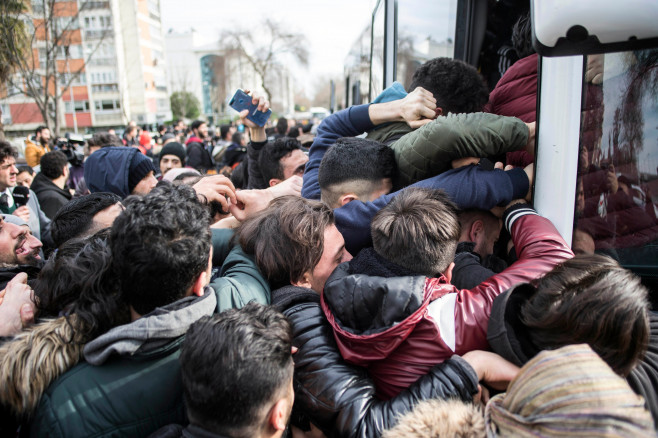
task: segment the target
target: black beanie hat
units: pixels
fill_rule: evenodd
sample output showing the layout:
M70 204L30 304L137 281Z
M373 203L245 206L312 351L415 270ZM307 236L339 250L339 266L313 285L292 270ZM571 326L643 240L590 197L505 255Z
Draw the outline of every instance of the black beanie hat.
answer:
M165 155L174 155L180 158L183 168L185 165L186 153L185 149L181 143L177 142L170 142L162 147L161 151L159 155L159 163Z
M131 193L139 182L151 171L155 172L156 169L151 159L138 151L138 152L134 154L129 167L129 178L128 182L129 186L129 193Z

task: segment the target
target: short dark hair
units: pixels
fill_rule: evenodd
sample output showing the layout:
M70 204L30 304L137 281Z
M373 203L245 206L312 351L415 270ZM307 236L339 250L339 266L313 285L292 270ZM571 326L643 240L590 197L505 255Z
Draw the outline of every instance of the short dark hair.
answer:
M63 175L64 173L63 169L68 163L67 157L63 152L59 151L51 151L43 155L40 162L41 168L41 173L46 177L52 180L57 178Z
M36 175L34 170L31 166L24 164L26 165L20 165L16 166L19 174L25 172L26 172L32 176Z
M243 134L239 132L235 132L232 136L232 142L238 144L238 145L241 144L243 136Z
M398 170L393 150L384 144L368 139L353 137L339 138L336 142L325 154L319 167L318 180L322 193L322 199L330 205L334 204L340 195L331 187L348 182L359 181L365 181L371 184L362 188L363 193L358 193L360 198L369 195L373 188L372 184L378 184L385 178L393 178Z
M284 117L280 117L277 121L276 127L276 132L281 135L286 135L286 134L288 130L288 120Z
M457 219L457 207L443 191L439 190L416 188L406 188L372 218L371 230L374 250L385 259L414 272L431 277L443 272L453 262L461 228Z
M48 127L44 125L39 125L35 130L35 135L38 134L39 134L45 129L49 129Z
M511 38L513 46L519 58L526 57L536 52L532 44L532 30L530 17L530 13L528 12L519 17L513 28Z
M262 149L259 158L259 165L263 179L266 185L269 186L269 181L274 178L284 180L283 167L279 161L297 149L301 150L301 144L295 139L288 137L281 137L272 142L268 142Z
M562 263L533 283L537 290L521 308L521 319L526 327L534 345L542 350L555 349L572 344L587 343L616 373L627 376L646 352L649 340L648 292L637 276L619 266L617 262L606 256L595 254L580 254Z
M266 420L263 415L268 404L285 395L292 381L294 366L291 352L292 344L292 334L291 325L283 314L271 307L252 302L241 309L231 309L216 315L203 317L189 328L182 349L180 358L184 397L190 422L212 432L224 434L246 436L243 432L258 430Z
M97 192L77 198L74 198L62 207L55 215L51 223L51 236L56 246L59 247L67 241L77 237L82 237L88 234L94 228L93 219L94 215L107 208L122 201L121 197L113 193L105 192Z
M253 255L260 270L274 289L300 281L306 272L312 271L320 260L324 249L324 230L334 223L333 211L324 203L293 196L285 196L273 200L267 208L241 224L235 233L245 252Z
M488 89L482 78L474 67L462 61L448 58L435 58L426 62L418 68L414 74L410 85L407 91L411 92L419 86L431 92L437 101L436 105L443 109L443 114L452 113L471 113L481 111L488 100Z
M190 127L192 131L197 130L201 125L206 124L206 122L201 120L195 120L191 125Z
M199 201L194 190L186 185L176 186L165 184L156 187L147 195L130 197L125 199L126 209L113 223L111 237L111 247L113 254L121 255L113 259L115 275L119 278L124 298L138 314L144 315L155 309L172 303L183 297L201 273L207 269L209 257L211 236L208 211Z
M17 150L8 142L4 140L0 140L0 163L4 162L6 158L12 157L16 159L18 156Z
M119 138L115 135L107 132L99 132L92 135L94 136L88 140L88 146L108 147L109 146L123 146L123 144Z
M232 126L230 125L221 125L220 128L220 135L221 139L226 140L226 138L230 132Z

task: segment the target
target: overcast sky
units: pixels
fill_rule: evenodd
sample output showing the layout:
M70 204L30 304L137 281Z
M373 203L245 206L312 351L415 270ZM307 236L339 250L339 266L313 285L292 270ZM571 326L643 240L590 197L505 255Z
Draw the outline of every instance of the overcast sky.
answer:
M206 0L160 0L161 6L163 29L165 33L172 29L179 32L188 30L192 27L211 43L218 40L221 31L227 28L245 28L259 24L267 17L285 25L292 31L306 35L309 43L310 60L308 71L302 72L301 78L306 78L307 84L311 84L313 79L324 74L342 74L344 61L349 49L360 33L369 23L376 0L236 0L228 1Z

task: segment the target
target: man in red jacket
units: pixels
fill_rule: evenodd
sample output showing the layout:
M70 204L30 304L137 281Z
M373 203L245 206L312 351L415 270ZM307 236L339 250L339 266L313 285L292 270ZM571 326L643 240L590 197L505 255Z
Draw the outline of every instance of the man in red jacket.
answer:
M386 399L393 397L429 371L431 367L448 359L455 354L462 355L473 350L488 350L487 327L494 298L516 283L532 280L549 271L558 263L574 255L551 223L540 216L522 200L511 202L503 216L506 228L510 231L519 259L508 268L470 290L459 290L450 283L455 252L460 233L455 206L441 191L410 188L398 195L374 217L371 225L374 248L364 249L348 263L341 264L327 280L322 297L323 310L333 328L338 347L346 361L367 367L376 384L379 396Z

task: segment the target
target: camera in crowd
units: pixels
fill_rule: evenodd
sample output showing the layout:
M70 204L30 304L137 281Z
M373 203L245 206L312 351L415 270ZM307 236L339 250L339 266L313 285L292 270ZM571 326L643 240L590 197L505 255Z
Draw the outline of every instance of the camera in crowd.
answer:
M56 149L62 151L66 156L69 163L73 166L81 166L84 160L83 148L85 141L83 137L79 135L67 133L65 138L58 138L56 144Z

